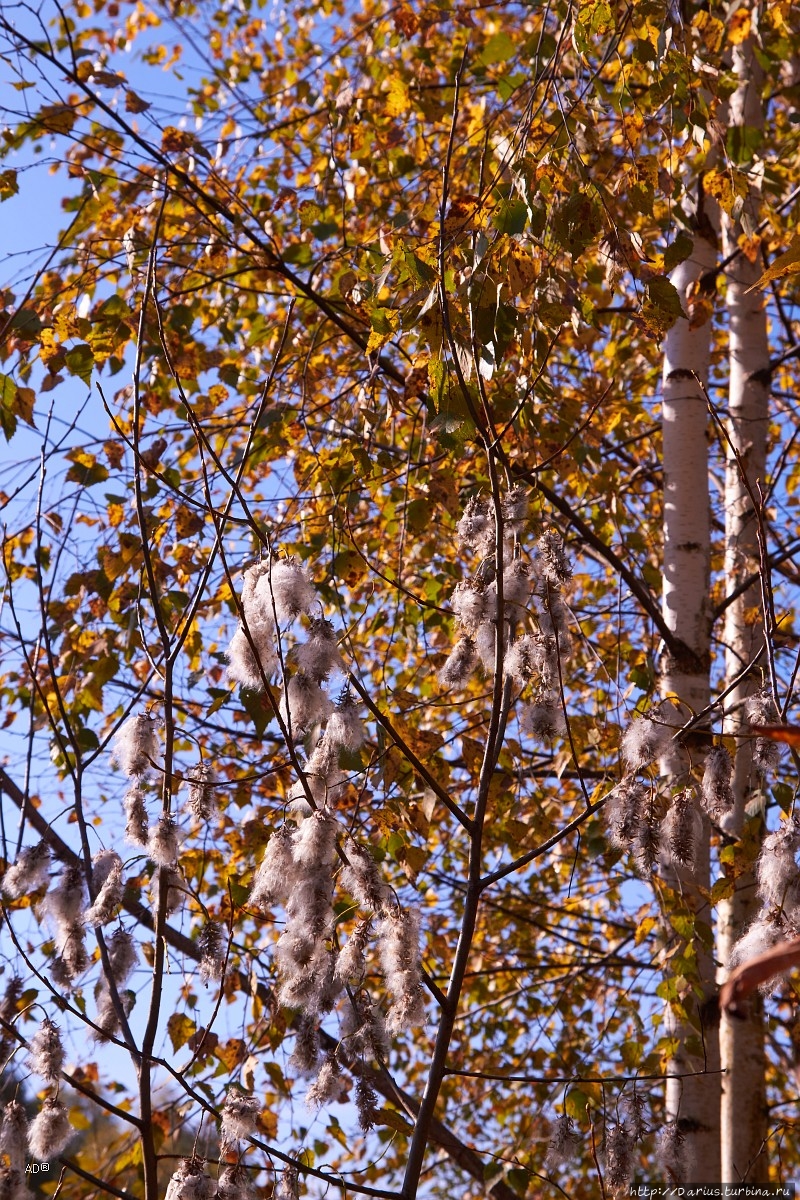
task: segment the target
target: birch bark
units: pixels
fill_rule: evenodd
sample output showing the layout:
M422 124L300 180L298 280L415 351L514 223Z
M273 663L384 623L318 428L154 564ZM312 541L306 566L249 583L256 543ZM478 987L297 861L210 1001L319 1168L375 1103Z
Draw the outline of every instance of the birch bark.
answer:
M728 439L738 451L742 466L737 462L730 444L726 448L725 513L725 589L728 595L759 566L756 513L747 487L764 478L769 396L769 351L766 317L762 292L748 293L763 267L740 253L727 271L726 308L729 324L729 394ZM754 997L746 1019L722 1018L720 1033L721 1064L725 1070L722 1088L721 1127L722 1180L760 1183L768 1181L766 1148L767 1126L763 1005ZM724 632L726 684L760 653L764 632L760 586L756 582L727 607ZM740 84L730 100L729 127L741 145L764 125L761 95L762 74L754 54L752 37L733 49L733 67ZM732 947L759 906L752 872L737 877L735 895L721 904L718 911L718 956L724 968ZM746 808L757 786L749 737L738 737L734 768L734 810L729 833L740 835L746 818ZM731 692L727 703L726 734L742 735L744 703L761 682L752 673ZM743 231L741 222L722 215L722 247L725 257L735 250ZM744 211L754 213L755 192L752 187Z
M707 406L697 380L706 381L711 347L711 320L693 328L689 320L680 319L667 335L664 351L662 417L664 484L664 566L662 605L664 618L684 648L678 653L664 652L660 666L660 691L676 703L684 720L709 705L710 630L709 626L710 520L708 472ZM720 1169L719 1146L720 1089L718 1031L704 1014L716 988L714 958L694 937L701 997L689 992L684 999L688 1019L680 1020L669 1006L666 1015L666 1028L680 1045L670 1063L667 1090L667 1114L684 1135L687 1165L682 1183L717 1181ZM709 824L704 816L693 869L671 867L664 873L667 884L679 890L700 921L710 922L708 906L699 889L709 887ZM700 222L691 257L673 272L671 280L687 306L694 286L714 272L717 255L712 230ZM661 760L660 767L674 793L689 783L691 745L674 746Z

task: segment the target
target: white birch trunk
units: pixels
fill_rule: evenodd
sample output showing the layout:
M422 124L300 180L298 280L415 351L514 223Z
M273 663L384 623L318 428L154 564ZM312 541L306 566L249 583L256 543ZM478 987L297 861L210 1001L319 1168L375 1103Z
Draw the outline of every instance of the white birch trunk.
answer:
M666 622L685 648L679 653L664 652L660 666L660 693L678 702L683 720L709 704L710 631L709 626L710 521L708 471L707 406L696 378L706 383L711 345L711 321L693 329L683 318L670 331L665 341L662 413L664 484L664 568L662 608ZM715 964L695 937L702 1001L688 993L684 1000L690 1019L682 1023L668 1007L665 1020L668 1032L679 1041L679 1049L670 1062L666 1112L684 1134L688 1166L681 1183L717 1181L720 1176L719 1139L720 1091L718 1029L707 1017L704 1003L715 993ZM700 920L710 923L709 909L698 888L709 888L709 826L705 816L693 870L670 868L665 873L666 881L681 892ZM671 278L685 305L689 286L714 270L718 251L711 241L697 233L691 258L674 271ZM674 747L659 765L674 792L688 783L689 759L686 747Z
M729 403L728 436L740 454L750 486L764 477L769 395L769 348L763 294L747 292L763 268L741 254L727 270L726 304L729 323ZM763 1183L768 1180L766 1146L767 1125L763 1009L757 997L751 1003L748 1019L722 1018L720 1033L721 1062L724 1069L721 1110L722 1181ZM725 573L727 594L759 566L756 519L744 479L730 447L726 447L725 519L726 529ZM758 652L763 639L763 623L753 616L761 611L761 592L757 582L728 607L725 619L726 683L739 674ZM741 83L730 101L730 127L762 128L761 75L750 38L733 50L733 67ZM724 967L733 945L759 907L751 872L737 878L735 895L718 909L718 956ZM748 738L738 740L734 777L735 806L731 831L740 834L745 818L745 808L756 784ZM744 701L760 684L751 676L732 692L727 701L726 733L735 735L742 732ZM742 226L725 215L722 220L723 252L726 256L737 246Z

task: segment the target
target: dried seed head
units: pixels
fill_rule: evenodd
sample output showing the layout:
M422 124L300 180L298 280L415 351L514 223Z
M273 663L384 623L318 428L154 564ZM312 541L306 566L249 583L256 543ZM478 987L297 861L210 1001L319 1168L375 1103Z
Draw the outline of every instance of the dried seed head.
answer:
M480 626L493 620L496 614L496 595L495 590L471 580L457 583L452 598L452 605L460 624L468 634L475 634Z
M29 1061L32 1071L50 1084L58 1083L64 1062L64 1051L58 1026L45 1016L31 1042Z
M419 944L420 912L414 908L405 909L393 908L382 917L378 926L378 939L381 958L386 978L386 985L393 999L387 1017L387 1027L393 1034L425 1022L424 994L421 983L420 949Z
M575 1132L573 1119L563 1113L552 1122L551 1133L545 1163L546 1169L551 1170L574 1157L581 1142L580 1136Z
M632 1142L636 1143L641 1142L649 1131L644 1118L645 1100L641 1093L635 1092L623 1099L623 1108L626 1114L625 1124L629 1131Z
M292 1067L303 1075L317 1071L320 1052L320 1041L318 1020L308 1015L302 1015L296 1023L295 1047L289 1062Z
M677 1184L684 1182L688 1167L688 1156L684 1135L678 1123L670 1123L661 1130L657 1140L656 1153L657 1162L666 1176L672 1183Z
M520 560L514 560L506 568L503 573L503 597L505 606L520 609L526 608L530 599L532 588L529 566ZM519 616L522 614L511 612L511 616Z
M487 502L478 497L473 496L468 500L462 516L457 525L458 542L467 549L479 549L484 553L493 545L495 537L494 520L490 512Z
M257 909L266 909L287 899L297 880L298 873L293 854L293 832L288 826L283 825L271 835L262 862L256 871L250 896L250 904Z
M622 754L631 769L637 771L647 767L667 749L673 732L668 722L675 713L674 706L657 705L648 713L632 722L623 735L621 744Z
M527 493L523 487L515 486L508 493L502 504L502 511L504 524L507 531L518 534L522 532L528 516L529 502Z
M562 705L559 698L552 694L544 694L539 701L525 706L520 713L520 723L524 731L537 738L547 740L565 736L567 732L567 727Z
M607 798L605 806L606 827L610 843L617 848L626 851L630 850L639 829L640 817L646 796L646 789L631 775L627 775Z
M339 651L334 626L326 619L321 617L312 620L307 641L297 646L293 652L294 661L299 671L318 683L324 682L333 671L345 672L345 666Z
M320 1107L324 1104L337 1101L342 1098L344 1090L344 1083L341 1076L341 1071L334 1052L327 1055L319 1070L317 1077L310 1086L306 1094L305 1101L309 1108Z
M215 1182L207 1175L204 1160L194 1157L181 1160L169 1182L165 1193L164 1200L212 1200L216 1196L217 1190Z
M701 829L699 813L696 806L694 788L687 788L675 795L671 807L662 824L662 845L665 852L676 865L692 868L695 860L695 852Z
M702 804L711 818L717 819L733 807L734 799L731 783L733 766L730 754L724 746L713 746L706 758L701 792Z
M632 1178L634 1166L633 1157L633 1142L624 1123L608 1127L606 1133L606 1177L605 1182L611 1191L618 1191L629 1186Z
M9 1167L13 1170L23 1172L26 1164L29 1129L27 1117L23 1105L16 1101L12 1101L4 1107L2 1125L0 1129L0 1155L7 1156Z
M126 819L125 840L131 844L143 848L147 848L148 818L145 799L145 793L137 780L128 790L124 799L124 804Z
M366 1133L375 1126L379 1110L377 1094L368 1079L362 1076L356 1081L356 1105L360 1128Z
M308 614L317 600L315 590L304 568L298 559L292 557L272 561L269 573L264 575L256 586L256 594L268 611L272 611L273 604L279 622L293 621L302 614Z
M95 900L91 907L84 911L82 919L86 926L99 926L109 923L123 900L123 867L122 860L116 852L111 850L103 850L93 857L93 884L97 890Z
M475 643L470 637L462 636L456 643L446 661L438 674L438 681L443 688L449 689L465 687L474 673L477 660Z
M505 673L516 681L520 686L524 686L541 673L542 657L542 643L530 634L525 634L513 642L505 658L504 667Z
M326 725L325 736L326 741L333 746L340 747L355 752L364 742L364 729L358 709L358 702L349 689L345 689L340 697L334 710L331 714Z
M214 773L206 763L200 763L189 770L186 779L188 791L187 807L198 820L205 821L211 818L216 810L216 778Z
M160 746L154 721L145 713L130 717L121 727L114 738L113 756L123 773L130 778L139 778L157 766L160 755Z
M280 711L283 721L289 726L292 737L296 738L305 731L309 730L316 724L324 722L330 715L333 709L332 701L326 692L310 677L299 672L290 678L281 702Z
M50 849L44 841L40 841L37 845L22 849L16 861L5 873L2 883L2 891L12 899L16 899L34 892L47 885L50 862Z
M637 871L642 878L650 878L660 857L660 828L661 814L659 805L655 796L651 794L643 801L638 829L632 848Z
M42 1108L30 1126L28 1136L28 1143L31 1154L35 1159L46 1161L59 1156L63 1151L75 1132L69 1121L66 1108L58 1098L48 1097L43 1102Z
M542 577L550 584L554 586L560 586L569 582L572 577L572 569L565 550L563 538L555 529L549 529L541 536L537 544L539 555L539 567Z
M389 889L381 877L376 862L368 850L351 840L348 845L348 855L349 863L342 870L340 878L342 885L363 909L378 912L385 906L389 895Z
M201 979L206 983L212 980L217 980L223 977L227 952L227 939L224 930L221 925L213 921L208 921L203 928L198 940L201 954L199 969Z
M164 814L160 816L157 823L150 828L148 839L148 855L159 867L171 867L177 862L178 854L178 833L176 823L172 817Z
M244 1094L236 1088L231 1088L227 1095L223 1106L220 1139L221 1145L224 1152L240 1140L247 1138L257 1131L260 1108L258 1100L253 1096Z
M300 1200L299 1181L299 1172L296 1167L289 1165L283 1171L279 1180L277 1181L274 1194L274 1200Z
M246 630L243 624L239 625L229 645L227 653L228 661L227 675L231 682L257 692L264 691L265 682L277 669L279 661L275 647L273 626L263 621L248 621Z
M338 956L335 969L336 976L341 984L345 985L354 979L360 982L363 978L366 971L366 952L372 930L372 919L366 919L357 923L350 936Z
M777 723L781 718L769 689L765 688L748 699L745 708L746 717L756 732L759 725L768 725ZM783 750L782 744L767 738L756 737L753 747L753 765L758 771L765 773L779 765Z
M217 1184L217 1194L218 1200L257 1200L258 1194L245 1166L229 1164L222 1167L219 1173Z
M128 978L138 962L138 953L134 939L130 932L124 929L117 929L108 942L108 953L111 972L113 979L119 988Z
M756 875L758 895L765 904L791 911L800 903L800 872L797 865L796 855L800 840L800 827L793 821L782 822L779 829L769 834L764 838L756 866Z

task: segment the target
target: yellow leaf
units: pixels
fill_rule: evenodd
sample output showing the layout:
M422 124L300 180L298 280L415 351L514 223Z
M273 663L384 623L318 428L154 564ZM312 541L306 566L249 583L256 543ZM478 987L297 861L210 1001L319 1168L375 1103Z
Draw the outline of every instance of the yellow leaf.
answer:
M771 282L787 275L800 272L800 235L795 234L787 250L776 258L772 265L767 269L749 290L763 289Z
M410 106L408 89L404 82L395 76L389 82L385 110L388 115L393 117L400 116L407 112Z
M741 8L731 16L728 25L727 35L729 42L735 45L740 44L750 35L751 29L751 15L748 8Z

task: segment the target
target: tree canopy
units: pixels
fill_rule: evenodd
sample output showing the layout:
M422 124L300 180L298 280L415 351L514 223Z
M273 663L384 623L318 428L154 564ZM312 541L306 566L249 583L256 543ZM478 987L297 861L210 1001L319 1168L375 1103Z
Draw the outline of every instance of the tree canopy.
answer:
M795 755L756 730L791 721L796 687L797 412L798 10L791 2L446 4L74 1L2 8L0 46L5 75L0 197L13 209L47 187L62 195L63 227L13 249L0 289L0 425L5 436L2 647L5 996L0 1011L6 1058L46 1084L26 1152L22 1112L9 1105L0 1136L7 1187L30 1183L30 1157L62 1160L65 1194L155 1197L449 1196L613 1195L632 1180L684 1181L695 1130L663 1083L714 1077L708 998L729 959L714 939L738 888L756 908L732 919L740 961L800 931ZM782 1182L795 1170L797 990L789 977L767 999L763 1153L740 1176ZM740 292L768 322L767 361L745 379L769 394L762 465L729 388ZM687 380L702 417L695 437L678 396L678 457L699 451L706 493L673 495L660 398ZM675 542L669 516L676 503L708 513L706 546ZM689 578L672 565L686 549L705 555L694 617L674 619ZM677 679L704 671L710 702L698 712ZM731 667L731 612L756 646ZM677 356L684 336L705 339L707 371ZM87 1099L104 1115L108 1138L86 1140ZM732 549L733 508L756 539Z

